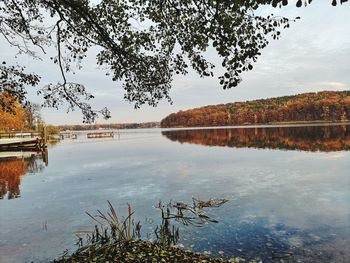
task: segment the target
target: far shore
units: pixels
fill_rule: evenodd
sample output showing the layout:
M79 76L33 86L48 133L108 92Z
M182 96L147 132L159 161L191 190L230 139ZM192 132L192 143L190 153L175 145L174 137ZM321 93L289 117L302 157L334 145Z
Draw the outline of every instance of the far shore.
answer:
M339 125L350 125L350 120L344 121L325 121L319 120L321 121L305 121L285 122L281 122L259 123L255 124L247 123L239 125L217 126L186 126L166 127L162 127L158 126L154 127L146 127L124 128L107 128L93 129L71 130L63 130L60 132L83 132L96 131L98 130L102 132L108 131L119 130L119 131L126 130L146 130L153 129L172 130L177 129L175 130L182 129L214 129L237 128L258 128L281 127L288 127L311 126L316 126Z
M161 129L171 130L178 129L215 129L236 128L259 128L280 127L292 127L313 126L318 126L339 125L350 125L350 121L349 120L345 121L325 121L319 120L321 121L306 121L284 122L272 122L268 123L254 124L248 123L239 125L221 126L205 126L201 127L197 126L189 126L183 127L185 126L169 127L161 127Z

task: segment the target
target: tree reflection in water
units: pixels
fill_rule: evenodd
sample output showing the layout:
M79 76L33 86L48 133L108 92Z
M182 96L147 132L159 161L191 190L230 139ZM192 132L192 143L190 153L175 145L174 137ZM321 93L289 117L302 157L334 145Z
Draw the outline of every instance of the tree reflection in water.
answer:
M186 130L162 131L162 134L172 141L177 141L181 143L200 144L210 146L221 146L241 148L243 147L252 148L262 148L290 150L313 151L329 152L336 151L350 150L350 126L344 125L328 125L326 126L309 126L287 127L241 128L196 129Z
M12 199L20 197L20 185L21 177L28 173L36 173L41 172L48 163L47 150L44 152L37 153L33 152L28 153L24 152L23 153L15 152L2 152L2 156L5 156L0 158L0 199L3 199L7 197L7 199Z

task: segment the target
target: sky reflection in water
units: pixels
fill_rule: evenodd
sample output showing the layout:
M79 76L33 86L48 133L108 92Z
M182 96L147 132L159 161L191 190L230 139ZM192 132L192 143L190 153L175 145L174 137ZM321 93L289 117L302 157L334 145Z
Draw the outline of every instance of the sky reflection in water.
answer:
M219 220L219 224L210 224L199 228L187 227L185 231L180 231L181 243L200 251L207 250L216 256L220 250L227 256L234 255L260 258L267 262L279 262L286 252L292 251L294 255L289 262L295 262L298 258L304 262L348 262L350 258L350 192L349 163L350 126L249 129L214 129L190 131L133 130L123 131L113 139L87 139L85 134L80 134L77 140L65 140L50 150L49 165L38 174L30 173L21 177L20 198L0 200L0 262L44 261L48 258L55 257L74 244L76 232L90 229L93 224L84 211L93 212L106 207L106 200L110 200L121 214L126 214L126 203L130 202L143 226L143 233L151 232L160 219L159 211L152 207L160 200L167 201L172 200L190 202L192 195L204 199L212 197L225 198L231 200L221 207L209 210L213 217ZM6 162L1 158L0 166Z

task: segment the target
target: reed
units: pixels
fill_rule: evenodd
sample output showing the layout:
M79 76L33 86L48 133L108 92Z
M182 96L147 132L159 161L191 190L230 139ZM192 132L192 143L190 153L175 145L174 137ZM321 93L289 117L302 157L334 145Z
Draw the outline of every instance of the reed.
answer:
M128 208L128 213L126 218L119 217L110 201L107 201L109 210L108 212L104 213L97 209L97 215L92 215L88 212L85 213L96 222L99 226L95 226L95 230L92 234L90 240L97 242L105 240L110 240L114 242L116 241L120 243L125 242L132 241L130 240L140 239L141 235L140 233L141 229L141 225L140 222L135 222L132 217L134 213L131 208L130 204L127 204ZM101 229L105 236L100 235Z

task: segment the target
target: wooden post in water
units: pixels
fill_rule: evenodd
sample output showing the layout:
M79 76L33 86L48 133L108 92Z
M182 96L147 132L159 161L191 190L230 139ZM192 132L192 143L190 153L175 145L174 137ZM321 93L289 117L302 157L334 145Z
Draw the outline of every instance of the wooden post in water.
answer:
M44 148L48 147L47 146L47 128L45 125L43 129L45 130L43 130L44 140Z
M48 167L48 160L49 162L48 155L48 148L47 150L46 146L45 144L45 149L43 153L43 159L46 167L47 165Z

